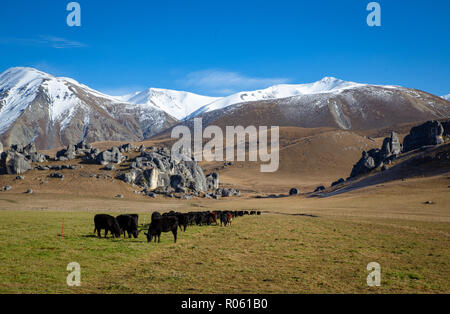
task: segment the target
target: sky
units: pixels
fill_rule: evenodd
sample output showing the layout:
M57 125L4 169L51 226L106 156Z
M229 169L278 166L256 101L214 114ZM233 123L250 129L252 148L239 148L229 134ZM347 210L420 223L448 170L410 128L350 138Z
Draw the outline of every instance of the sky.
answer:
M366 20L370 12L366 10L369 0L276 1L252 0L208 0L141 0L118 1L114 0L78 0L81 7L81 27L69 27L66 22L68 12L66 7L70 0L9 0L2 2L0 13L0 73L11 67L28 66L58 76L70 77L90 87L112 95L122 95L152 87L188 91L211 96L224 96L238 91L259 89L282 83L300 84L313 82L327 76L363 83L398 85L420 89L440 96L450 94L450 0L421 1L417 0L380 0L381 12L381 27L368 27Z

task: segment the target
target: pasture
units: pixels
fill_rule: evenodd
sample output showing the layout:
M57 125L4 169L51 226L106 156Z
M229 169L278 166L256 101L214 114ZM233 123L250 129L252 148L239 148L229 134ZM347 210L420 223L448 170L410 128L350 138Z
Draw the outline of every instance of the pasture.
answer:
M142 233L138 239L98 239L94 234L93 211L19 210L0 210L0 293L290 293L450 293L449 274L449 222L409 220L395 218L322 215L311 217L265 210L262 216L248 216L236 218L231 227L209 226L189 226L186 233L180 232L178 242L174 245L172 234L164 233L161 238L161 244L149 243ZM367 263L377 261L382 267L382 287L367 287ZM66 267L71 261L81 264L81 287L68 287L66 283ZM152 211L140 212L140 223L149 222ZM65 223L63 240L60 236L63 218ZM107 212L113 216L120 213Z

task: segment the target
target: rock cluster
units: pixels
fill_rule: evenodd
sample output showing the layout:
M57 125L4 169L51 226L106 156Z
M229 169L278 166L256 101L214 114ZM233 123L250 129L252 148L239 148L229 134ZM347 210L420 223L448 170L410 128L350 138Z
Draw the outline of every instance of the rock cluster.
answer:
M119 174L119 178L129 184L134 184L149 190L154 190L159 189L157 192L168 194L174 193L185 193L197 195L198 193L207 191L208 189L206 178L202 170L194 160L185 158L186 161L178 161L172 158L170 152L164 148L152 148L148 151L144 151L132 161L131 166L129 171Z
M213 195L221 197L226 197L239 196L241 195L240 190L236 190L231 188L218 188ZM211 193L210 194L211 196Z
M402 149L397 133L392 132L390 137L385 138L382 145L381 149L372 149L367 152L363 151L361 159L354 165L349 178L353 178L370 172L375 169L384 167L386 163L387 165L393 160L401 153Z
M449 121L440 122L438 121L429 121L421 125L412 128L409 133L405 138L402 145L399 140L398 135L394 132L391 133L391 137L385 138L381 149L373 149L367 152L364 151L360 160L354 165L349 178L353 178L370 172L376 169L384 171L388 169L388 165L397 158L400 153L404 153L426 146L432 146L444 143L443 136L449 131L448 129Z
M444 128L442 124L438 121L429 121L423 124L412 128L409 134L405 137L403 145L403 151L406 152L420 148L424 146L434 145L438 145L444 143L443 137L444 133Z
M127 160L127 157L123 155L118 147L114 147L109 150L104 151L99 154L96 158L97 162L101 164L101 165L116 164L120 164L126 160Z
M34 143L30 143L30 144L26 146L18 145L12 145L8 150L1 153L0 163L2 172L13 175L14 174L23 174L28 171L32 169L31 162L45 162L48 156L38 153Z
M100 152L98 149L93 148L90 144L85 141L82 141L75 145L68 145L66 149L61 150L56 153L56 159L60 161L66 161L73 160L77 158L85 156L89 156L90 158L88 159L95 159L96 157Z

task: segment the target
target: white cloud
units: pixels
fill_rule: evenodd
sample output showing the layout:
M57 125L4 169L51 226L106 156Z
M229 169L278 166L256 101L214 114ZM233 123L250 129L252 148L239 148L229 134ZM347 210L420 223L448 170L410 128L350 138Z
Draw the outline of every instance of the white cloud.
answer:
M75 48L79 48L86 47L86 45L80 42L66 39L64 38L46 35L42 35L37 38L1 38L0 43L7 44L12 44L30 46L49 46L56 49Z
M249 77L237 72L233 72L211 69L207 70L197 71L190 73L184 78L177 82L187 88L200 90L204 93L223 95L229 95L240 91L266 88L273 85L286 83L290 80L286 78L269 78Z

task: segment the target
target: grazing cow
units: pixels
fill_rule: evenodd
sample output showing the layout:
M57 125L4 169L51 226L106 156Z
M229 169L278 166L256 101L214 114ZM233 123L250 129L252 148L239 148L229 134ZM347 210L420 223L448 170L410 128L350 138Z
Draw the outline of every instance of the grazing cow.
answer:
M257 215L260 216L262 214L261 211L257 211Z
M227 214L228 218L228 222L231 227L231 224L233 220L233 218L232 213L228 212Z
M208 225L212 224L213 223L218 224L217 219L218 218L216 213L212 212L208 212L207 215L208 221Z
M181 230L185 232L186 232L186 229L189 224L189 216L188 214L178 213L176 215L177 219L178 217L178 222L180 229Z
M158 243L160 243L160 237L162 232L172 232L174 236L174 243L176 243L177 239L178 222L178 218L175 216L164 216L162 217L153 219L146 234L148 243L150 243L154 237L156 243L156 238L158 238Z
M221 227L223 223L224 226L231 225L233 218L232 213L230 212L222 212L221 216L220 217L220 223Z
M135 219L137 227L139 224L138 223L139 219L139 215L137 214L128 214Z
M196 225L202 226L204 225L208 225L210 224L209 219L207 213L201 212L200 213L196 213Z
M120 216L116 217L118 223L124 235L124 239L126 236L127 231L128 232L128 236L130 239L132 235L134 238L138 238L139 233L138 228L138 218L134 215L118 215Z
M112 235L118 238L121 235L122 231L118 223L117 219L112 216L104 214L100 214L95 216L94 221L95 226L94 233L97 232L99 238L101 238L101 230L105 229L105 238L106 238L109 231Z
M152 221L156 218L160 218L161 216L162 215L158 212L154 212L151 217Z

